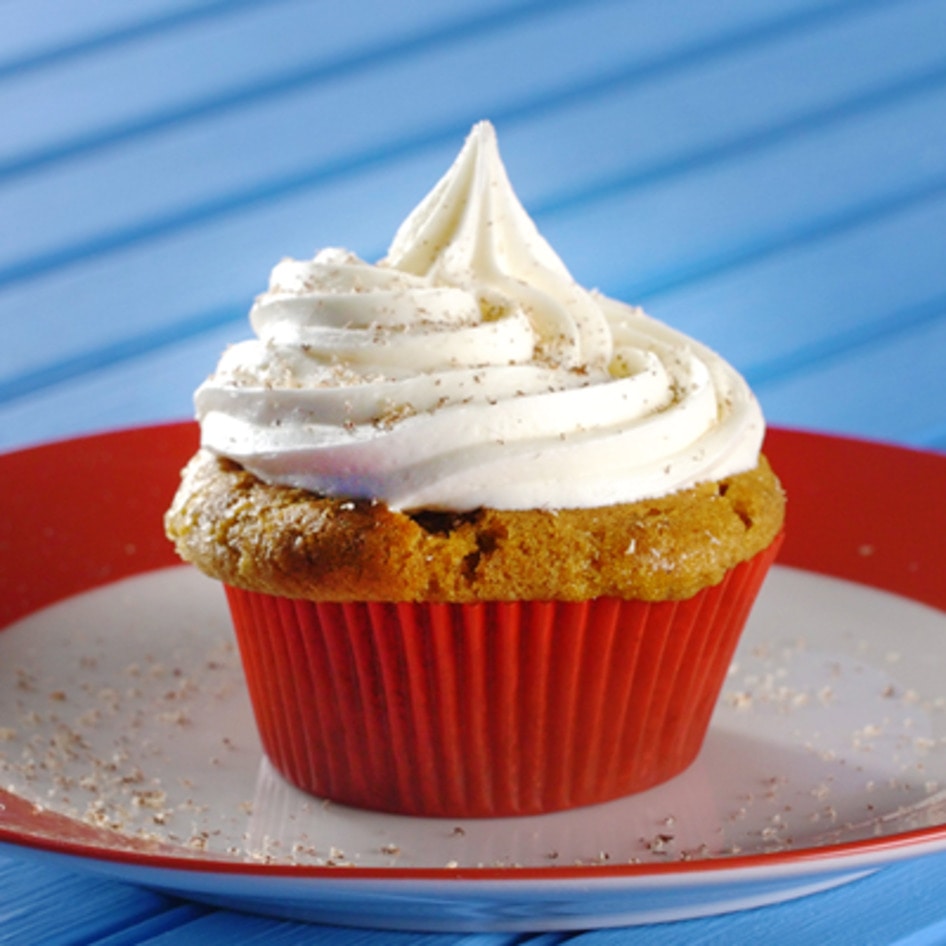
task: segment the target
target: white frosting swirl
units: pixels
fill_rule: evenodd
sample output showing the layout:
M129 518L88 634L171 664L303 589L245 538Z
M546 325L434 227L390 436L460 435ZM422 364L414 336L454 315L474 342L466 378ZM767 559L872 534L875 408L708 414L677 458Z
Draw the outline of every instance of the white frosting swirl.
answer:
M399 229L385 259L371 266L344 250L326 249L310 261L284 260L274 268L268 291L258 299L249 317L258 338L232 346L194 397L204 446L236 461L267 482L298 486L337 497L382 499L395 509L469 510L481 506L503 509L592 507L652 498L755 467L764 431L762 412L744 380L715 353L634 308L578 287L518 202L501 162L492 125L476 125L454 165Z

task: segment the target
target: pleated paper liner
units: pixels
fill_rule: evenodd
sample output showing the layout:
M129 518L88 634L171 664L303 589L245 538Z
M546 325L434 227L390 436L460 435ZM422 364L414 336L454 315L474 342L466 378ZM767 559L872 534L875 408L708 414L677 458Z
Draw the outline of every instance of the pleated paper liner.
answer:
M684 601L651 603L603 597L585 602L385 603L316 603L226 588L262 745L274 766L292 783L315 795L353 806L423 816L480 817L542 813L606 801L654 786L683 771L697 755L748 614L779 546L779 542L728 572L722 582Z

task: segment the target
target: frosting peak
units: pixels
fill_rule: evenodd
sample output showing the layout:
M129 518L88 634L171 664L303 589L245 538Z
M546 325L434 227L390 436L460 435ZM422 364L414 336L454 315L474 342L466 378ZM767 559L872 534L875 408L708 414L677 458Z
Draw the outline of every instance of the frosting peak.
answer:
M500 158L494 129L485 121L474 127L454 164L399 228L385 258L372 266L345 250L327 248L308 261L284 260L273 269L268 291L258 298L249 316L258 338L231 347L195 396L204 447L232 458L263 479L343 497L380 499L400 509L546 508L606 505L657 496L754 467L765 428L759 407L742 378L716 354L635 309L578 286L516 198Z
M607 368L612 354L611 335L605 318L586 290L577 285L558 256L545 241L515 195L499 153L495 130L488 121L474 126L453 166L399 228L386 257L379 264L428 278L436 283L465 286L474 292L496 291L525 311L539 336L536 356L564 367Z

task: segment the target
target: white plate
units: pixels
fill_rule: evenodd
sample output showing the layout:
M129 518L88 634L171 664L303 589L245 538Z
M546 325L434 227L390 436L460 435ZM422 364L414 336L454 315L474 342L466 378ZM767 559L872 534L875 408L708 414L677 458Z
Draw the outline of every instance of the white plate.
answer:
M178 566L160 520L198 437L193 422L95 435L0 456L0 479L18 486L0 521L0 841L11 851L233 907L288 917L379 927L429 929L575 929L696 917L784 900L847 881L900 859L946 848L944 712L946 505L942 501L946 456L840 438L770 429L764 448L790 495L786 540L747 631L702 754L689 771L657 789L605 805L542 817L463 822L401 818L319 803L287 787L262 761L219 587Z
M184 566L123 579L42 609L10 625L0 636L0 836L23 851L207 901L283 916L388 928L479 929L583 928L700 916L788 899L853 879L893 861L946 848L946 614L907 598L793 568L774 568L746 631L703 751L689 771L659 788L608 804L540 817L460 821L391 816L320 802L288 786L262 759L220 587Z

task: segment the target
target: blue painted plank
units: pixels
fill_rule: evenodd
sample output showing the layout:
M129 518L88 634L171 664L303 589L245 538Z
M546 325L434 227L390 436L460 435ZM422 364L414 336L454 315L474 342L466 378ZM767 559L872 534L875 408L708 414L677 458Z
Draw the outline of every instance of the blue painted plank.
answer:
M854 378L846 385L852 404L861 404L847 418L807 412L827 411L828 403L819 392L806 399L798 393L812 364L827 357L837 360L880 331L894 337L938 317L936 301L944 289L943 245L939 237L946 225L946 207L942 198L872 222L871 226L831 231L823 239L804 241L777 254L652 299L650 309L657 315L708 341L736 362L765 393L766 377L796 375L801 379L774 418L782 423L836 429L873 436L890 436L893 428L880 425L876 411L864 411L879 386L896 386L901 365L890 362ZM0 425L6 443L55 435L59 423L65 432L190 414L190 391L211 368L226 341L246 336L245 308L238 299L231 305L205 314L204 332L191 345L172 345L153 359L137 362L133 357L161 344L160 334L145 334L132 349L114 354L133 359L117 368L115 384L110 388L108 371L97 375L93 371L112 359L100 350L91 365L60 363L39 385L65 382L91 369L90 384L63 390L52 386L48 398L12 402ZM926 346L928 371L911 374L911 397L920 393L932 423L944 400L936 394L942 373L938 360L942 347ZM254 272L244 274L254 284L271 263L263 260ZM221 318L223 327L216 332L208 315ZM82 274L96 287L96 272ZM182 274L194 262L181 260ZM147 296L125 304L147 304ZM121 301L121 283L113 291ZM898 422L896 412L884 422Z
M484 34L469 27L452 32L452 44L439 43L422 53L392 59L367 56L371 45L356 51L363 68L355 74L324 75L318 83L276 83L279 96L247 101L244 108L207 115L198 125L174 123L163 134L109 151L98 160L70 163L59 172L37 173L0 193L0 215L29 222L26 231L0 244L0 272L27 274L66 257L69 246L135 231L142 221L174 219L173 207L186 222L196 203L214 212L273 187L312 186L331 181L330 170L402 154L412 141L422 148L435 132L442 143L462 135L473 120L512 109L545 107L580 94L601 95L648 74L647 62L686 70L719 43L698 33L705 23L652 17L653 23L686 22L688 30L647 29L627 16L628 7L599 2L593 5L553 7L541 18L515 20L505 28ZM68 90L43 89L38 97L25 96L19 117L0 92L0 114L13 130L26 124L28 116L54 125L50 133L62 134L58 111L49 102L68 101L68 111L89 120L87 103L75 100L75 77L69 72ZM96 88L89 93L93 102L127 101L113 90L125 84L136 90L149 83L135 72L144 68L138 55L124 68L105 75L111 92ZM715 28L741 37L747 15L740 2ZM184 54L184 61L216 62L214 45L181 51L178 44L165 55ZM583 30L594 55L574 55L576 33ZM201 82L190 70L178 67L170 74L189 84ZM607 133L627 135L626 123L613 123ZM910 61L924 62L923 48L911 51ZM162 78L172 66L163 62L155 70ZM395 38L388 44L395 50L404 45ZM268 55L283 60L278 47ZM141 107L131 96L127 107ZM48 256L45 264L30 258ZM483 61L496 64L483 71Z
M772 423L931 446L941 437L946 399L946 295L906 305L913 297L904 284L900 309L872 308L875 289L882 291L905 270L891 263L889 247L900 247L907 265L921 262L946 223L942 206L939 216L928 215L926 235L916 226L854 234L834 247L807 248L792 259L783 258L721 282L713 301L701 305L689 299L693 318L669 319L712 342L727 355L742 356L761 336L775 335L775 355L762 364L740 357ZM0 408L0 447L91 430L191 416L191 392L211 369L226 344L247 333L244 314L191 340L137 356L57 384ZM816 277L819 263L848 274L855 284L835 283L829 292ZM797 321L824 327L819 344L799 347ZM741 335L733 334L734 312L744 320ZM842 298L835 312L833 292ZM756 328L744 326L754 315Z
M665 946L676 944L724 944L753 941L764 931L765 941L775 946L811 942L834 946L941 942L946 928L946 859L942 854L889 867L867 878L832 891L773 906L710 918L635 928L617 928L569 934L423 934L322 927L179 904L143 890L9 859L0 864L5 893L0 905L0 943L42 943L54 946L94 942L102 946L233 943L301 944L330 939L341 946L412 943L428 946L502 946L513 943L547 946L565 941L583 946L609 946L614 943Z
M764 375L754 385L770 421L797 427L838 430L875 439L905 443L920 447L943 449L946 422L946 294L921 312L916 325L871 335L865 332L848 347L810 360L801 371L769 381ZM910 312L903 311L904 321L909 324Z
M944 83L946 12L942 5L926 0L893 8L865 6L860 15L829 21L818 28L760 42L715 60L703 60L686 69L663 72L646 82L614 87L605 96L562 105L539 119L519 122L505 130L502 142L514 179L523 181L522 196L531 207L549 210L588 203L606 213L611 200L629 191L648 191L705 169L738 162L762 150L788 145L796 138L838 127L843 137L849 124L877 110L888 110ZM814 177L817 167L800 154L798 172ZM545 157L538 172L525 163L536 153Z
M208 1L185 4L193 8L155 19L166 28L147 31L147 20L121 42L95 50L97 56L73 57L61 71L52 52L47 57L43 89L37 94L21 81L0 90L0 101L10 108L45 94L47 110L33 115L24 109L28 124L10 129L1 154L39 145L32 132L63 147L71 124L81 124L83 134L95 127L118 129L151 113L166 114L179 107L175 122L198 116L220 96L219 107L247 92L250 98L278 95L293 87L366 68L373 57L383 66L423 53L430 45L448 46L462 32L470 37L501 30L517 48L523 40L522 26L576 9L569 60L604 51L595 47L609 39L597 22L597 7L618 3L616 12L649 71L649 57L690 38L682 48L686 56L718 55L778 33L868 9L891 0L773 0L764 7L738 0L722 7L707 0L667 0L662 4L620 4L619 0L459 0L446 10L404 4L390 17L390 7L379 0L325 0L317 6L300 0L238 0L234 2ZM65 115L66 127L47 108L65 97L84 107L80 115ZM102 3L70 8L74 19L82 19ZM0 57L0 76L17 74L14 68ZM528 63L528 49L517 49L516 62ZM481 62L476 72L479 79L488 78ZM106 2L114 15L125 8ZM70 24L69 15L49 20Z
M0 350L0 376L14 383L7 396L34 389L35 372L57 365L125 339L140 337L179 323L184 336L192 325L202 326L216 313L230 309L241 323L235 331L246 334L245 316L254 295L264 289L269 271L281 255L310 256L320 243L314 235L326 217L339 224L333 240L357 248L356 235L383 227L391 235L414 195L421 195L443 168L442 160L412 168L384 165L356 181L345 181L310 203L291 197L264 202L249 215L210 222L165 240L119 250L60 271L39 281L21 284L0 293L0 318L15 329ZM379 217L372 220L350 214L354 200L375 202ZM414 192L405 198L404 189Z
M174 909L177 902L166 897L134 887L5 857L0 862L0 944L41 944L49 946L95 942L98 938Z
M943 7L926 2L890 7L884 4L803 33L676 72L599 97L597 104L634 114L637 123L600 122L594 150L576 130L588 119L588 101L503 126L504 149L514 179L548 235L581 279L633 300L642 292L652 310L711 342L760 379L773 364L798 363L864 322L877 325L900 307L914 307L943 289L942 270L932 237L942 222L934 199L904 222L897 199L934 197L942 169L943 123L927 120L942 109L942 87L923 78L935 66ZM336 181L336 187L259 195L259 202L229 218L204 220L167 239L142 239L142 245L116 249L0 295L5 317L35 327L6 346L8 393L27 414L41 402L21 401L28 393L176 340L178 331L201 334L231 319L236 336L244 334L243 313L278 252L309 253L320 241L381 250L398 219L453 155L457 141L427 146L400 162L391 160ZM177 374L177 385L165 393L144 391L137 418L149 419L164 406L174 417L190 399ZM830 238L872 212L878 229L835 247ZM714 121L713 100L743 103L729 126ZM777 91L752 110L738 89L763 84ZM894 247L862 279L864 245L873 259L885 240ZM873 64L882 38L887 54L882 61L895 90L881 84ZM836 63L839 40L858 38L857 54ZM554 132L560 142L581 142L579 149L548 147ZM643 141L638 149L621 146L629 130ZM9 425L13 442L35 426ZM86 426L105 422L100 411L87 415ZM318 240L314 231L338 225L338 231ZM556 160L535 161L537 147ZM805 313L803 318L786 319L783 310ZM796 81L803 61L808 84ZM785 297L781 285L791 285L797 295ZM761 317L770 330L754 331Z
M3 9L3 28L0 32L0 76L16 75L102 53L106 49L178 29L184 24L215 16L245 5L274 0L137 0L133 5L121 0L84 0L82 4L64 3L59 0L6 0Z
M69 221L82 221L71 226L89 226L94 219L93 207L103 208L99 213L131 214L134 202L155 191L158 197L166 196L157 185L153 187L133 187L133 181L114 172L115 168L107 168L108 173L102 175L99 182L100 188L108 185L113 189L125 179L125 190L119 192L128 199L108 199L108 190L97 193L94 187L88 186L90 182L81 176L72 181L71 185L60 190L46 180L38 181L34 191L27 187L20 187L14 193L7 208L10 219L21 219L30 221L29 225L14 243L21 253L29 244L31 231L39 233L39 239L62 238L62 230L69 231ZM348 223L345 218L355 216L365 222L364 230L372 229L375 234L372 238L377 248L383 247L389 229L384 228L384 237L377 236L378 227L373 221L380 218L390 217L392 226L398 215L388 212L392 202L397 202L399 211L409 206L404 196L407 191L406 185L392 190L391 194L386 201L378 201L369 185L362 190L353 188L348 192L356 202L347 205L348 211L336 201L332 207L332 195L325 196L332 213L324 213L317 200L314 204L308 203L313 195L306 193L299 194L299 222L308 216L314 221L318 221L317 227L309 225L307 242L327 242L317 238L321 233L330 229L330 225L336 221ZM91 245L75 244L61 249L65 259L71 259L77 265L87 258L83 253L94 252L97 245L101 254L110 246L113 250L122 244L124 238L133 238L148 242L155 239L170 226L173 231L175 225L172 214L170 225L167 217L149 220L137 220L128 227L98 237L99 243L93 240ZM510 153L510 164L517 181L525 182L521 188L528 203L530 192L538 186L547 187L557 185L567 191L573 189L594 174L594 164L588 165L588 158L578 172L584 176L576 181L575 177L562 181L549 181L545 166L548 162L536 160L536 151L522 153L514 146ZM437 150L438 158L436 162L427 159L424 166L437 167L437 173L442 169L443 161L448 160L456 146L456 140L463 131L457 127L456 134L443 135L445 143L449 137L449 142L439 146ZM261 193L248 192L243 196L246 203L245 212L250 213L257 207L255 201L272 204L280 195L278 181L275 192L263 189ZM198 151L189 155L178 155L172 166L213 166L213 161L201 160L219 153L212 149L202 153ZM206 214L195 211L192 193L191 200L184 205L176 226L186 228L206 219ZM602 125L602 143L599 150L608 154L625 152L630 149L620 147L621 142L616 139L608 139L609 130L617 124ZM301 229L298 224L292 232L287 232L279 252L292 251L292 244L301 242ZM748 73L741 76L739 86L755 86L771 76ZM667 102L663 101L649 111L652 121L656 116L670 114L672 110L666 109ZM681 97L703 83L699 76L691 79L690 88L681 90ZM220 147L220 140L210 141L206 134L203 138L203 148ZM226 209L224 205L211 203L208 212L222 214ZM78 194L84 194L83 200L92 201L89 205L68 203L70 198L75 199ZM922 68L923 60L919 52L914 49L909 57L912 69L915 60L919 60ZM147 177L156 181L162 180L159 169L156 165ZM20 260L27 272L38 261L27 258ZM623 253L612 251L608 254L597 254L605 258L623 258ZM146 168L134 165L128 173L132 175L145 172ZM55 306L42 308L44 313L53 313L62 310ZM372 196L371 201L357 200L358 192ZM44 208L30 201L41 194ZM309 186L315 187L319 180L319 174L317 170ZM766 107L757 104L756 113L767 113ZM639 170L635 171L633 164L628 173L632 179ZM560 140L575 140L575 136L563 135ZM516 176L516 164L520 164L523 170ZM184 175L166 175L162 177L175 179ZM231 211L238 214L240 208L238 203ZM384 159L383 151L375 157L379 161ZM371 156L361 158L370 166ZM644 135L645 139L654 139L656 135ZM575 270L581 275L582 269L579 265ZM12 272L16 272L18 267L14 262ZM175 155L165 154L168 161ZM116 280L110 279L107 284L113 285ZM347 242L359 249L358 243ZM237 151L241 149L235 148L222 150ZM534 179L539 179L542 183L537 185ZM565 252L566 257L571 259L570 253ZM296 233L300 234L299 238L294 241ZM633 159L640 162L640 155ZM367 236L358 242L363 243ZM326 233L327 239L333 239ZM304 184L299 185L304 191ZM591 241L584 240L584 245Z
M163 911L140 920L124 923L114 931L103 936L96 936L94 942L95 946L144 946L165 937L185 937L192 924L208 912L209 908L195 903L183 902ZM142 895L148 896L148 891L141 890Z
M869 336L878 325L910 327L898 313L913 311L922 315L929 302L941 299L946 289L946 245L940 237L946 227L946 190L926 200L848 227L838 227L767 257L729 268L715 276L654 297L649 307L654 314L724 351L754 382L762 382L769 373L785 374L791 367L785 360L794 360L803 373L808 356L814 358L822 346L837 347L834 343L841 335L845 346L856 345L861 332Z
M79 62L10 78L0 86L0 110L12 124L0 148L0 170L8 175L80 155L245 107L265 109L284 96L305 92L310 87L343 82L364 73L378 73L430 55L444 55L482 39L511 36L575 11L579 0L484 0L466 0L445 6L404 5L393 19L382 0L327 0L316 5L302 0L266 4L236 4L227 15L199 20L145 42L126 43ZM582 10L593 17L595 9L614 0L584 0Z
M943 406L943 346L938 339L946 290L946 250L940 236L946 229L946 194L903 211L879 217L865 225L836 229L814 239L653 299L652 312L715 346L746 372L775 422L890 439L924 440L926 428L935 429ZM54 385L81 377L84 366L60 365L61 375L48 377L49 395L12 402L0 416L6 444L63 432L190 415L190 391L210 371L225 343L248 334L244 310L237 304L221 310L219 330L209 321L200 335L139 361L134 358L158 347L161 338L146 335L126 363L118 356L115 368L91 373L87 382L60 389ZM891 345L903 353L895 359L884 354ZM869 371L856 367L868 355L872 360ZM92 367L106 368L101 352ZM843 398L825 396L832 390L846 392ZM844 385L837 383L836 372L844 372ZM910 362L913 350L923 357ZM818 381L828 370L826 386Z
M943 405L946 401L942 353L946 348L946 333L940 323L900 334L892 342L873 348L863 344L817 366L808 366L798 374L770 384L763 379L754 383L770 423L944 449ZM224 345L237 334L229 327L183 346L129 360L0 408L0 449L103 429L191 417L191 392L215 363Z
M0 451L97 431L175 420L190 419L193 415L192 395L195 388L210 372L227 344L246 334L242 316L239 322L179 344L123 360L46 387L37 393L0 404Z
M269 946L307 946L313 943L330 942L335 946L438 946L510 946L529 943L529 936L498 933L425 933L334 927L285 921L263 917L218 911L199 918L193 922L160 935L138 942L143 946L210 946L217 943L226 943L232 946L254 946L259 943ZM125 946L119 938L114 944L108 939L100 946Z
M407 187L399 182L390 188L372 188L369 183L365 186L345 186L356 183L363 185L366 178L361 177L348 181L341 181L337 187L329 192L296 195L296 202L290 203L291 194L286 197L286 213L293 220L277 233L248 233L236 223L232 230L244 244L259 235L259 251L251 266L241 267L243 273L253 272L253 281L234 282L228 297L245 299L261 285L261 274L267 271L272 261L273 250L267 254L262 251L263 241L271 237L271 245L280 247L279 252L310 252L314 242L343 242L358 248L368 237L363 235L372 230L378 251L382 248L387 236L392 230L400 214L409 204L404 197ZM100 285L109 287L109 301L115 310L128 313L128 318L120 321L102 320L101 313L107 309L102 305L92 308L91 313L98 317L98 321L90 327L87 322L77 322L74 337L69 326L64 326L64 334L57 336L63 340L64 350L68 350L68 344L77 342L81 344L79 325L87 342L95 340L89 331L101 330L107 342L117 330L120 335L124 324L133 327L131 319L137 320L137 326L149 324L144 309L140 303L144 295L154 295L154 287L145 292L144 286L139 286L137 293L132 292L129 306L123 306L120 299L111 298L113 290L120 293L129 287L133 274L120 262L112 272L107 269L99 270ZM582 228L581 224L562 227L562 240L556 240L555 220L549 234L580 277L583 273L582 265L574 266L569 248L593 245L602 266L613 260L618 260L617 266L623 269L627 265L624 258L635 259L635 254L625 252L625 246L618 239L607 239L608 232L602 229L600 220L595 220L593 229ZM70 311L75 311L77 298L74 293L68 302L42 299L43 291L49 287L40 285L39 292L31 283L21 302L9 296L9 289L0 302L8 302L7 311L15 313L34 309L31 318L41 319L54 318L64 310L67 303ZM207 246L202 249L194 249L191 262L183 261L180 266L169 266L167 271L173 275L173 298L176 302L180 299L185 302L185 312L203 308L209 301L195 306L177 295L179 283L187 283L187 271L194 271L195 261L200 261L199 267L206 278L208 267L202 262L208 258ZM437 149L437 162L424 155L424 174L417 173L418 187L415 193L419 194L440 171L455 149L457 141L451 140L449 145ZM657 239L642 241L648 245L654 244L668 246L672 241L661 241L660 237L667 234L658 227L633 227L628 225L628 219L637 219L617 212L610 215L612 229L618 225L626 241L626 233L643 234L653 230ZM21 369L30 370L30 355L17 347L14 339L14 346L7 349L7 358ZM516 176L516 160L525 166L525 156L514 147L510 161L514 178L525 181L526 192L532 185L533 175L522 173ZM324 241L314 241L312 234L317 228L310 221L319 221L317 226L326 229L334 222L341 222L340 233L332 234ZM154 263L161 258L163 247L157 253L147 253L147 264L142 267L146 285L154 283ZM42 364L49 354L47 335L26 337L21 342L28 345L42 336L44 345L35 360ZM192 240L195 234L189 231L182 235L182 246L196 247L201 242ZM160 299L156 318L167 320L168 311L166 299ZM226 239L210 243L218 256L227 252ZM595 279L593 271L591 280L614 292L613 279ZM359 230L360 240L345 239L345 231ZM268 200L263 213L269 214L276 206L277 200ZM378 221L386 216L392 221L388 227L378 227ZM710 229L707 240L719 239L719 230ZM256 222L248 220L248 215L241 215L241 222L247 227ZM219 292L211 306L228 305L219 297ZM671 213L662 218L659 206L655 211L655 219L670 219ZM677 233L694 232L694 228L683 226ZM533 155L532 165L543 169L545 162L536 162ZM218 237L221 230L212 231L209 242ZM600 204L611 209L614 203L613 199ZM749 202L750 218L757 204ZM377 232L383 228L385 235L383 239L378 239ZM927 5L918 4L915 9L933 9ZM685 242L677 239L674 245L686 247ZM383 178L390 169L386 165L382 170ZM738 164L731 176L740 174ZM862 154L871 154L870 148L864 148ZM398 204L397 212L393 212L391 204ZM601 252L602 243L608 248L607 252ZM367 209L362 213L357 212L361 206ZM703 194L712 194L713 190L704 190ZM691 80L691 91L697 80ZM593 233L596 239L589 239L589 233ZM415 167L415 162L411 161L411 172ZM607 154L614 149L603 148ZM880 164L879 169L884 170L887 166ZM88 271L96 271L93 264ZM666 113L665 108L655 112ZM179 317L180 307L174 315ZM934 123L926 123L938 129ZM264 192L261 199L268 197ZM134 261L134 253L129 256ZM389 174L386 179L393 180ZM911 62L917 57L911 56Z
M694 946L730 946L737 943L765 943L769 946L797 946L810 943L822 946L920 946L942 943L946 937L946 859L939 855L917 862L896 865L837 889L791 902L719 917L631 929L607 930L586 933L568 941L574 946Z
M922 201L946 184L946 124L936 119L946 113L946 68L930 82L927 75L888 86L885 95L856 96L834 102L801 116L773 116L773 123L718 142L698 142L657 163L629 167L604 182L589 180L586 189L547 197L534 205L545 234L568 260L577 277L617 295L646 302L682 285L713 277L718 271L775 253L831 229Z

